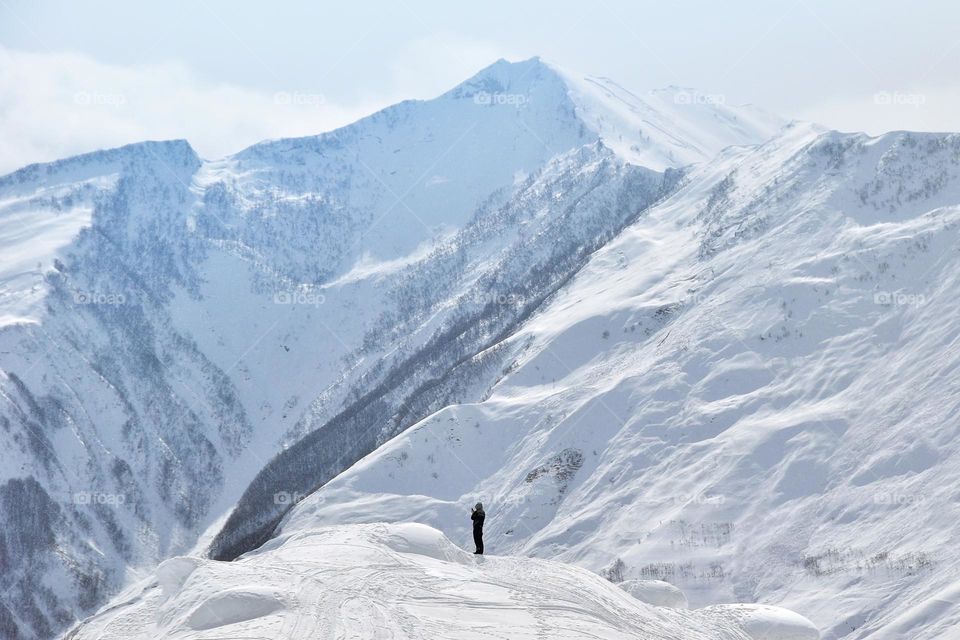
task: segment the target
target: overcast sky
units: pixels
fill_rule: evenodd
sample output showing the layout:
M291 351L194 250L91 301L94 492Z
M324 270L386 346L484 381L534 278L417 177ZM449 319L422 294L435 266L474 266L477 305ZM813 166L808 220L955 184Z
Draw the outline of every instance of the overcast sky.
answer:
M875 134L894 129L960 131L960 5L953 1L831 0L656 2L601 0L594 2L491 0L476 2L397 0L369 2L170 0L155 3L90 1L0 0L0 174L25 164L144 139L187 138L203 157L216 158L265 138L320 133L402 99L434 97L499 58L523 59L536 54L563 67L608 77L637 92L672 84L723 95L728 103L750 102L788 117L814 120L831 127Z

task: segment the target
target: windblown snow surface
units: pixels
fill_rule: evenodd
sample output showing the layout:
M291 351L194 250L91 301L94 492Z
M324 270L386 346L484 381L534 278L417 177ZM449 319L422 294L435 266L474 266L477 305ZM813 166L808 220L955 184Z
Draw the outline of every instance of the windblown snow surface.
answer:
M797 124L758 148L732 148L690 173L681 188L610 242L514 336L512 365L481 399L439 410L298 504L281 525L283 534L336 521L415 520L435 525L466 547L470 534L465 512L476 499L487 505L488 548L500 552L562 560L602 572L613 580L658 579L680 586L695 608L722 601L761 602L784 606L811 618L827 638L956 638L960 617L957 585L958 454L960 267L956 232L960 227L960 135L892 133L878 138L832 133Z
M760 606L723 606L697 611L648 605L590 571L550 561L519 557L475 556L454 545L438 531L425 525L409 523L324 527L281 536L232 563L181 557L168 560L157 569L156 578L134 587L121 596L118 603L66 638L73 640L120 638L222 639L263 638L302 640L317 638L469 639L506 638L708 640L816 640L818 632L808 620L783 609Z

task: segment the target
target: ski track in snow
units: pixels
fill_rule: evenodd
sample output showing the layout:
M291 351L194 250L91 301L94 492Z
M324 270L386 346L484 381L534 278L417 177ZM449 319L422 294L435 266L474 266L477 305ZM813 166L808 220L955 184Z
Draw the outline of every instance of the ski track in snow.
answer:
M283 638L287 640L362 638L366 640L501 639L522 640L628 638L656 640L808 640L817 636L811 625L785 611L769 608L762 620L749 610L704 612L656 607L643 603L589 572L543 560L497 556L477 557L455 547L437 531L420 524L373 524L315 529L273 540L263 548L231 563L198 560L181 584L163 594L154 580L132 591L125 604L114 606L66 637L70 640L167 638L189 640L245 640ZM749 622L755 627L749 636L745 631Z

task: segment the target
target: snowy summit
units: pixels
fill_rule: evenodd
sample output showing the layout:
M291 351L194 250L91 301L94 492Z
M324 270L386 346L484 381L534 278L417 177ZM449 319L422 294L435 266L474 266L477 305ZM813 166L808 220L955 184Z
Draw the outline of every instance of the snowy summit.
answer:
M296 640L315 638L422 638L458 640L494 638L618 639L753 640L815 640L820 636L812 623L789 611L756 605L720 606L700 611L651 606L589 571L549 561L512 557L475 557L452 544L439 531L417 523L319 528L277 538L232 564L179 556L162 563L154 579L125 592L118 604L66 637L70 640L113 638L194 638L198 639L277 638Z

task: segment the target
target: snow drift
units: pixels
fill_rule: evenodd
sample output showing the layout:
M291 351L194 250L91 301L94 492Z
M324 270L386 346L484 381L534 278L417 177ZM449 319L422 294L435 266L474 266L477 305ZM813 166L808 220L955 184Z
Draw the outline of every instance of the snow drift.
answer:
M462 640L473 638L628 638L708 640L817 640L816 628L795 614L774 608L714 608L696 611L649 606L588 571L550 561L504 556L477 557L458 548L436 529L413 523L325 527L276 538L262 548L230 563L177 557L161 565L158 574L124 593L120 602L65 636L71 640L131 640L162 637L188 639L282 638L292 640L319 638L362 638L371 640L419 638Z

